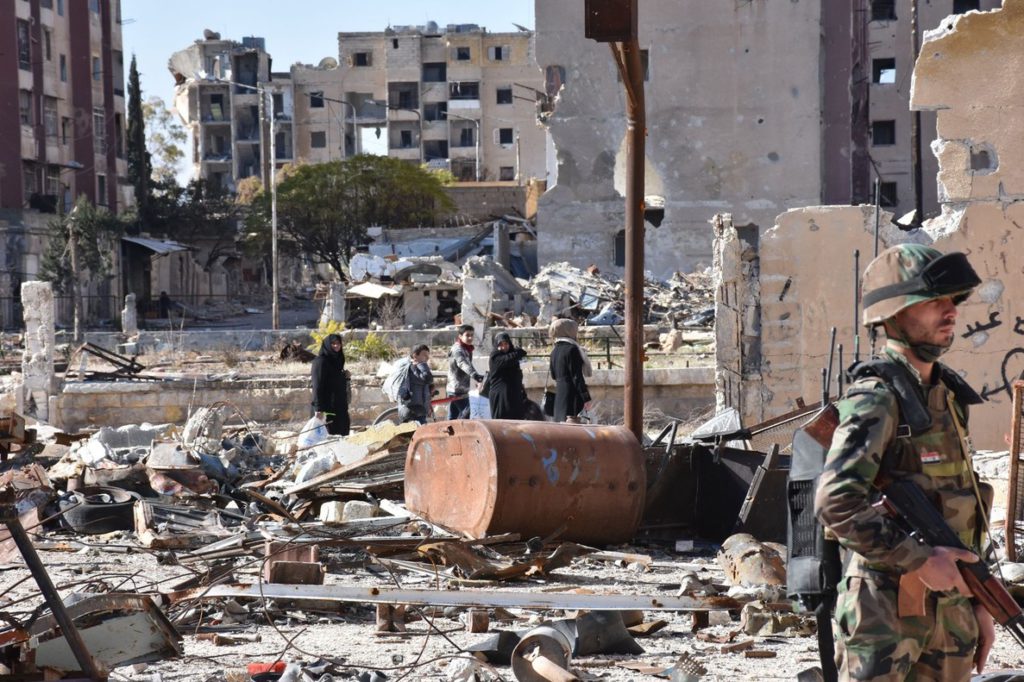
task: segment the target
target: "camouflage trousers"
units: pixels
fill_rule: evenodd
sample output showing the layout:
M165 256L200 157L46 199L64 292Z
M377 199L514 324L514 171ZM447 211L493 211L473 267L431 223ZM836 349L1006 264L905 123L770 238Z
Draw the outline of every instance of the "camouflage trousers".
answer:
M945 593L929 593L926 599L926 616L898 618L897 613L898 582L896 578L880 575L878 578L847 576L840 582L835 614L836 661L840 680L870 681L875 682L932 680L946 682L970 679L978 636L978 626L971 603L960 595L949 596Z

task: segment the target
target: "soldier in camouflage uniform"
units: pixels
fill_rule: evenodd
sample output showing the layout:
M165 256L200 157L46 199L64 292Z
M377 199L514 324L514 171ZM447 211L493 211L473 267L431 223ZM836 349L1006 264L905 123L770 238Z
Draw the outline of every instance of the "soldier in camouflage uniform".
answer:
M838 401L839 421L816 492L815 509L819 520L844 548L844 568L835 611L837 665L842 680L968 680L974 666L980 673L995 636L992 616L969 600L970 593L957 570L956 561L978 561L977 554L958 549L921 545L871 504L878 498L876 486L882 481L909 476L935 501L949 524L976 553L982 542L982 497L970 460L970 446L966 431L968 405L982 400L956 373L936 361L954 339L957 306L981 282L962 253L943 254L930 247L909 244L890 247L869 264L864 276L864 326L883 326L887 340L881 356L851 369L851 384L844 399Z

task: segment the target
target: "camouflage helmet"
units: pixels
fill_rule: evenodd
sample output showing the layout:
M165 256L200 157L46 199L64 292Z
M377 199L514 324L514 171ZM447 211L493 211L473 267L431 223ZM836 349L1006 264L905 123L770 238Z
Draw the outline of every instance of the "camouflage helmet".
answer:
M882 252L865 269L862 286L862 324L869 328L882 323L904 309L914 304L946 296L952 296L955 303L960 304L982 282L963 254L958 252L943 254L935 248L918 244L901 244L889 248Z

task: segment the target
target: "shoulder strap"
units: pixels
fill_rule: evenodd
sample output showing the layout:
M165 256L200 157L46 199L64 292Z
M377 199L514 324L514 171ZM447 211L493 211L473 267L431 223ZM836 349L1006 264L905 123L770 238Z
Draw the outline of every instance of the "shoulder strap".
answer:
M931 428L932 420L926 406L924 396L917 381L899 364L879 358L874 358L854 365L850 370L851 382L866 377L878 377L895 393L899 407L900 427L905 426L909 428L911 435L917 435Z
M985 399L980 395L956 372L940 363L940 379L943 383L953 394L957 402L963 407L984 403Z

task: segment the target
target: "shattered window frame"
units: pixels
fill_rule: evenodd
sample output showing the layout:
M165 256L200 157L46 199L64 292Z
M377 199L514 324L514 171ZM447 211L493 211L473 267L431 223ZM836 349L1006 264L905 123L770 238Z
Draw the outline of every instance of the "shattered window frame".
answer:
M480 85L480 81L451 81L449 85L449 100L479 100Z
M33 162L23 161L22 166L23 194L24 200L27 204L31 200L31 196L37 193L37 176L35 164Z
M625 267L626 261L625 252L626 248L625 229L616 232L613 242L613 264L617 267Z
M470 46L457 46L454 48L455 52L455 61L471 61L472 55Z
M29 22L21 19L17 20L17 41L18 63L19 69L24 70L31 70L31 44Z
M872 121L871 126L871 142L872 146L893 146L897 144L896 120L888 119Z
M871 5L871 21L893 21L897 19L896 10L896 0L872 0Z
M879 206L883 208L895 208L899 203L898 182L894 181L881 181L879 184Z
M21 125L32 125L33 121L32 110L33 112L32 101L32 93L28 90L21 89L19 92L19 117Z
M447 62L423 62L421 70L421 74L422 82L447 82Z
M324 91L320 90L321 91L311 91L308 93L309 99L309 108L324 108L325 104Z
M351 62L351 66L356 67L367 67L372 66L372 51L358 51L352 53Z
M882 85L895 84L897 75L896 72L896 60L893 56L888 58L876 58L872 60L872 83Z

